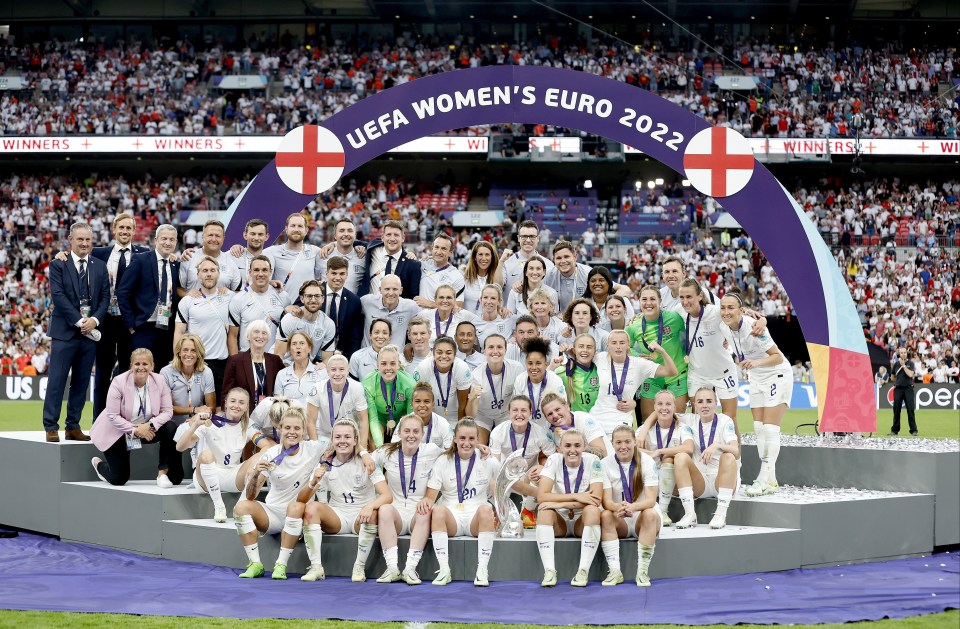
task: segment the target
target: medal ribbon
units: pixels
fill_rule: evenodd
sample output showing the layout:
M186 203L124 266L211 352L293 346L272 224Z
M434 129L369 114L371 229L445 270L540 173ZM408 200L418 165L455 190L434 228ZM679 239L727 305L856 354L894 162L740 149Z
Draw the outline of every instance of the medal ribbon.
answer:
M648 354L654 353L647 343L645 336L647 325L647 321L646 317L641 317L641 336L640 340L643 347L647 350ZM662 346L662 342L664 333L663 316L661 311L657 321L657 343Z
M708 447L713 444L718 423L718 418L716 413L711 423L712 424L710 432L709 440L705 445L704 441L703 422L699 421L699 436L701 449L701 453Z
M405 500L408 496L408 486L406 480L404 458L402 448L398 450L398 460L400 479L403 493ZM419 455L419 449L418 452L414 454L411 460L410 477L411 483L413 483L415 479L415 475L418 453Z
M620 474L622 485L622 491L626 502L633 503L633 489L632 485L635 475L636 463L635 459L631 458L629 469L629 483L624 474L623 466L618 462L618 467Z
M584 463L581 457L581 460L575 482L574 492L571 492L570 480L567 467L565 463L562 463L563 468L565 492L566 494L579 493L580 486L584 473Z
M461 503L464 501L464 488L469 481L476 459L476 452L474 452L471 457L466 473L466 477L461 477L461 460L458 453L454 453L457 484L458 498L458 502Z
M614 394L617 397L618 401L623 401L623 393L625 385L627 373L629 368L629 356L627 356L618 382L612 357L610 362L611 372L611 383Z

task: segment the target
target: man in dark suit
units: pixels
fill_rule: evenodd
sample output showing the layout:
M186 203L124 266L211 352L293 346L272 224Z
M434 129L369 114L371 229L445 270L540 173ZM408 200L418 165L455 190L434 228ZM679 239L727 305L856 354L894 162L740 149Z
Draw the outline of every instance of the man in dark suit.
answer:
M118 372L122 373L130 369L131 339L123 320L116 295L116 289L131 263L133 255L150 251L148 247L131 243L136 229L136 218L129 214L118 214L113 222L112 229L114 245L94 248L91 255L101 260L106 264L110 283L111 297L107 319L99 326L102 336L97 346L94 394L94 419L105 408L107 396L115 365L119 364Z
M80 421L96 353L96 340L101 336L97 328L106 317L109 304L110 292L106 266L102 261L90 256L93 242L93 234L89 223L77 222L71 226L69 238L71 252L68 261L52 260L49 267L49 281L54 308L47 334L52 338L51 362L42 415L47 442L58 442L59 419L68 376L72 370L65 428L66 440L88 441L89 437L80 431Z
M177 247L177 229L167 224L157 227L155 238L156 245L155 250L133 255L130 265L116 289L118 303L126 330L132 336L131 345L134 349L142 347L152 350L154 359L154 370L158 372L171 361L173 352L174 314L177 307L176 299L180 264L171 260L171 255Z
M400 277L403 290L401 297L412 299L420 294L420 283L422 271L420 262L407 256L403 248L405 235L403 225L398 221L391 220L384 223L381 239L375 239L367 246L365 270L357 292L359 297L369 294L379 294L380 281L387 275L393 274Z
M336 347L343 355L349 357L361 348L363 337L364 316L360 298L346 288L345 284L348 276L349 262L341 256L333 256L327 262L326 282L324 286L324 302L323 309L329 318L334 321L337 330Z

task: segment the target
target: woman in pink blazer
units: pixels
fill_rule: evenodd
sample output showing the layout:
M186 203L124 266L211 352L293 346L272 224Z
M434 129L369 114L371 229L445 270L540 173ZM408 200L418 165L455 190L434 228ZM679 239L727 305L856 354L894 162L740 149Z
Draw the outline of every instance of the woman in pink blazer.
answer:
M91 462L99 478L113 485L124 485L130 477L130 452L150 443L159 443L158 487L167 488L181 484L184 474L181 454L176 450L174 437L177 426L172 422L172 402L171 391L162 375L153 372L154 362L150 349L138 348L131 353L131 369L115 377L111 383L105 408L97 418L90 434L93 443L104 455L105 460L95 456Z

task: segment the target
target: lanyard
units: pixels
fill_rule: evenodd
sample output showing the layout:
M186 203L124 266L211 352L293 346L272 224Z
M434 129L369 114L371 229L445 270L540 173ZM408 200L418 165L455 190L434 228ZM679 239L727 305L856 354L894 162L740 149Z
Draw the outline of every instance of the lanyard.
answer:
M327 386L328 410L329 414L331 427L334 425L336 418L343 403L349 387L349 379L344 383L344 387L341 393L340 401L337 407L337 413L334 412L333 401L333 394L332 383L328 379Z
M138 393L138 398L139 406L138 417L146 419L147 392L147 385L145 384L143 388L143 394Z
M693 343L696 339L696 336L703 318L705 308L702 304L697 322L693 335L693 341L692 341L689 333L690 323L690 315L687 313L685 330L686 338L685 346L687 356L691 354Z
M524 434L521 456L525 459L525 453L529 438L532 431L530 423L528 422L527 428ZM509 432L512 450L516 452L517 448L516 434L512 427Z
M635 458L631 458L629 469L629 483L624 474L623 466L618 460L618 467L622 484L622 491L626 502L633 503L633 488L632 484L635 476L636 462Z
M432 438L433 418L431 413L430 421L427 426L427 430L424 441L423 439L421 443L430 443Z
M699 420L699 435L701 451L702 452L708 447L712 445L714 441L718 420L716 413L713 418L710 433L709 440L705 445L704 441L703 422Z
M438 308L435 312L435 320L436 326L435 328L437 337L444 336L448 335L449 328L452 322L454 315L452 310L446 322L446 326L441 335L440 328L441 322L439 312Z
M658 422L656 426L656 433L658 449L662 449L663 447L662 436L660 427ZM676 426L676 420L671 425L671 426L668 432L666 442L668 448L672 440L673 433ZM702 435L702 429L701 432Z
M570 480L567 467L565 463L561 462L563 468L565 492L566 494L579 493L580 486L584 473L584 462L581 457L581 460L575 482L574 492L571 492Z
M539 418L541 415L540 404L546 385L546 373L543 380L540 384L540 389L539 396L534 397L532 382L528 375L527 382L527 386L530 399L533 401L534 414L534 418Z
M214 294L207 298L205 302L206 305L213 309L219 319L223 325L225 330L229 328L227 321L224 318L220 311L220 308L213 304L213 299L219 298L219 293L215 290Z
M216 415L212 415L211 420L212 424L217 427L222 427L225 425L236 425L240 423L240 419L235 420L231 420L224 416Z
M641 317L641 335L640 342L647 351L650 354L654 353L647 343L645 336L647 325L647 321L645 317ZM664 332L663 315L661 311L657 321L657 343L662 346Z
M265 379L266 376L264 363L253 361L255 380L256 384L255 388L255 392L258 398L263 395Z
M391 396L389 400L389 404L386 404L386 409L389 416L389 421L394 421L394 408L397 391L397 382L395 379L393 383L393 388L391 392ZM380 387L384 403L387 403L387 388L381 374L380 379Z
M502 409L502 405L504 400L503 391L505 377L506 363L501 368L500 396L498 399L496 389L494 385L493 375L489 365L486 368L486 374L493 399L493 406L498 409Z
M471 457L466 473L466 477L461 477L461 460L458 453L454 453L457 484L458 498L458 502L462 503L464 500L464 489L469 481L476 459L476 452L474 452Z
M408 496L408 486L406 481L405 472L404 456L401 447L398 451L398 460L400 479L403 493L405 500ZM410 484L414 486L416 466L419 449L413 456L411 460L410 473ZM414 491L412 488L410 491Z
M299 450L300 444L298 443L291 447L286 449L282 450L280 454L272 460L272 464L273 463L279 466L287 456L295 453Z
M435 364L434 367L434 373L439 393L440 403L446 413L451 393L453 372L453 365L447 373L447 392L445 397L440 380L440 373Z
M287 284L292 276L293 272L300 260L303 254L306 250L306 245L303 245L303 248L299 251L290 268L283 283L284 288L286 288Z
M626 381L627 374L629 367L629 356L627 356L618 382L613 359L611 358L610 366L611 370L611 385L615 396L617 397L618 401L623 401L623 393Z

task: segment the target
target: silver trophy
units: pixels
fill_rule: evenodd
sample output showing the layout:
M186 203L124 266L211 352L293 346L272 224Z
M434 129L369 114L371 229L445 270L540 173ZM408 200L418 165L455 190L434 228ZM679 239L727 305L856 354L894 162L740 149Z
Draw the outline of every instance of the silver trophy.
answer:
M527 474L527 463L520 450L515 450L504 461L499 471L495 484L496 498L495 505L499 521L498 536L502 538L518 538L523 537L523 527L519 511L511 499L511 493L512 486Z

